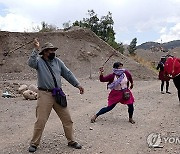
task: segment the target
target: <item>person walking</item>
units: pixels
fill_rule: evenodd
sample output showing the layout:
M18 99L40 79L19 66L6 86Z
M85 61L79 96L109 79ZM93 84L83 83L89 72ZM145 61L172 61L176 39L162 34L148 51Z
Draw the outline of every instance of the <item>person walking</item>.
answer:
M62 77L68 81L71 85L79 89L81 95L82 94L84 93L84 89L74 75L65 65L62 60L58 58L55 56L55 52L58 48L53 46L53 44L48 42L43 45L41 51L40 50L40 44L36 38L34 41L34 48L30 57L28 61L28 65L32 68L36 69L38 81L37 80L38 90L38 94L36 112L36 119L37 119L34 125L34 130L32 139L30 143L29 152L35 152L40 143L40 140L47 121L52 109L54 109L56 113L60 119L62 123L65 134L66 137L68 142L68 146L77 149L81 149L82 147L79 143L75 141L73 134L73 123L69 112L68 107L63 107L58 104L55 100L54 96L52 94L53 89L56 88L55 86L54 77L56 81L59 89L62 85L61 81L61 77ZM49 65L50 69L48 67Z
M161 94L165 94L164 90L163 92L164 88L164 84L166 81L166 93L171 94L169 91L169 82L170 78L169 77L165 75L164 69L164 65L166 61L166 56L162 56L156 68L157 70L161 70L159 72L159 80L161 80Z
M165 63L164 70L166 75L173 79L173 82L177 90L178 94L179 101L180 103L180 58L175 57L171 56L169 56L166 61Z
M108 97L108 103L107 107L105 107L99 110L96 114L92 116L91 121L93 123L96 121L97 117L110 111L120 102L120 103L125 104L128 106L129 120L130 123L134 124L135 122L133 119L134 105L133 107L134 99L132 92L129 90L132 89L133 87L133 80L131 75L127 70L122 68L123 66L123 64L119 62L115 62L113 65L113 73L110 74L106 76L104 76L104 69L102 66L100 69L100 74L99 78L101 82L108 82L108 89L110 89L111 90ZM130 87L130 89L129 88L129 84L131 84Z

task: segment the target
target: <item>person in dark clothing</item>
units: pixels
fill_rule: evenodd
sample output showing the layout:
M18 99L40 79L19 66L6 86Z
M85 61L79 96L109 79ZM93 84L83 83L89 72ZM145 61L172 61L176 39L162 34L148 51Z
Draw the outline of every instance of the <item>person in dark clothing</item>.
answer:
M177 89L179 101L180 103L180 58L171 56L169 56L166 60L165 64L164 69L165 74L171 78L172 78L174 84Z
M120 103L125 104L128 106L129 120L130 123L134 124L135 122L132 117L133 117L134 108L133 104L134 102L134 98L131 91L129 90L132 89L133 87L133 80L131 75L127 70L122 68L123 64L119 62L115 62L113 66L113 73L110 74L106 76L103 75L104 70L101 66L100 70L100 74L99 78L101 82L108 82L108 88L111 89L111 90L108 97L108 106L103 108L99 110L99 112L92 116L94 117L91 118L91 122L94 123L97 117L110 111L116 106L116 104L120 102ZM124 98L124 92L128 92L129 94L129 98L127 99ZM131 82L130 89L129 88L129 82L130 84Z
M173 78L173 82L177 90L178 94L179 101L180 103L180 74L178 75L177 76Z
M166 57L164 56L162 56L160 62L158 64L156 69L159 70L160 70L159 73L159 80L161 80L161 93L164 94L165 94L163 90L164 88L164 84L166 81L166 93L171 94L169 91L169 82L170 78L166 76L164 70L164 66L166 59Z

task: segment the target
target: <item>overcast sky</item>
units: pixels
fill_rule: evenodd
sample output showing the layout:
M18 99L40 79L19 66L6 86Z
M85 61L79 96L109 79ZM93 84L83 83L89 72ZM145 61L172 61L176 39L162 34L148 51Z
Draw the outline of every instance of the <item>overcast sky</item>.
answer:
M155 41L160 43L175 40L180 40L180 0L0 0L0 31L15 31L19 32L28 31L32 31L32 27L36 27L37 25L41 25L41 22L44 21L49 24L55 25L60 28L63 28L63 23L70 21L72 23L76 20L81 20L84 18L88 18L87 11L93 9L98 16L98 18L105 16L111 11L114 23L114 28L116 35L116 42L122 42L125 44L129 44L133 38L137 38L139 44L150 41Z

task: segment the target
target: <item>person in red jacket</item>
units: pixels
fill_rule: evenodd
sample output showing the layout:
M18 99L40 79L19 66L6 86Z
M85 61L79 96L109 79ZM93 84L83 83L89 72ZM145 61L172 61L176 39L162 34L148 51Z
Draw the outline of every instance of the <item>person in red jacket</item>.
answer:
M162 56L161 59L158 64L156 68L157 70L161 70L159 72L159 80L161 80L161 93L164 94L166 94L163 92L164 86L165 81L166 83L166 93L171 94L168 90L169 90L169 82L170 78L165 74L164 69L164 65L166 60L166 56Z
M123 64L119 62L115 62L113 65L113 73L110 74L106 76L103 75L104 71L103 67L100 68L100 74L99 78L101 82L108 82L107 87L111 90L108 97L108 106L103 108L99 110L99 112L92 116L94 117L91 118L91 122L94 123L97 117L103 114L112 110L116 105L118 103L126 104L128 106L129 120L130 123L134 124L135 122L132 117L133 117L134 108L133 104L134 102L134 98L131 91L129 90L132 89L133 87L133 80L131 75L127 70L122 68L123 66ZM127 93L129 97L127 98L124 97ZM130 89L129 88L129 84L131 84L130 87Z
M177 89L178 93L179 103L180 101L180 58L174 57L168 57L166 60L164 68L164 70L167 75L168 76L173 79L174 84Z

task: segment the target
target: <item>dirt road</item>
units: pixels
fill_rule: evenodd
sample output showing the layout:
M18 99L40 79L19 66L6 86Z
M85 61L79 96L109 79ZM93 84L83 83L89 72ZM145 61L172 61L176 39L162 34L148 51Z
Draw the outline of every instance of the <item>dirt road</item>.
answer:
M112 111L99 117L95 123L90 123L91 116L97 112L102 107L106 105L108 91L105 83L101 83L97 80L82 79L80 80L85 88L85 94L80 96L78 89L74 88L68 83L64 81L64 89L68 96L68 103L72 118L74 122L75 134L77 141L81 143L84 147L80 150L75 150L68 147L66 141L60 121L54 111L52 111L51 115L46 125L45 131L44 131L41 143L36 153L37 154L44 154L48 153L53 154L67 153L82 154L94 154L98 153L109 154L144 154L151 153L155 154L176 153L180 153L180 105L178 101L176 90L172 82L170 84L171 95L167 94L162 95L159 91L160 87L160 81L156 80L152 81L135 81L134 89L132 90L135 97L135 106L134 119L136 122L134 125L129 123L128 120L127 106L120 104L115 107ZM15 98L0 98L0 134L1 138L0 143L0 154L27 154L28 150L29 142L32 136L33 127L35 120L35 113L36 101L27 101L20 97ZM147 142L147 136L152 133L159 133L162 138L161 148L149 148Z

